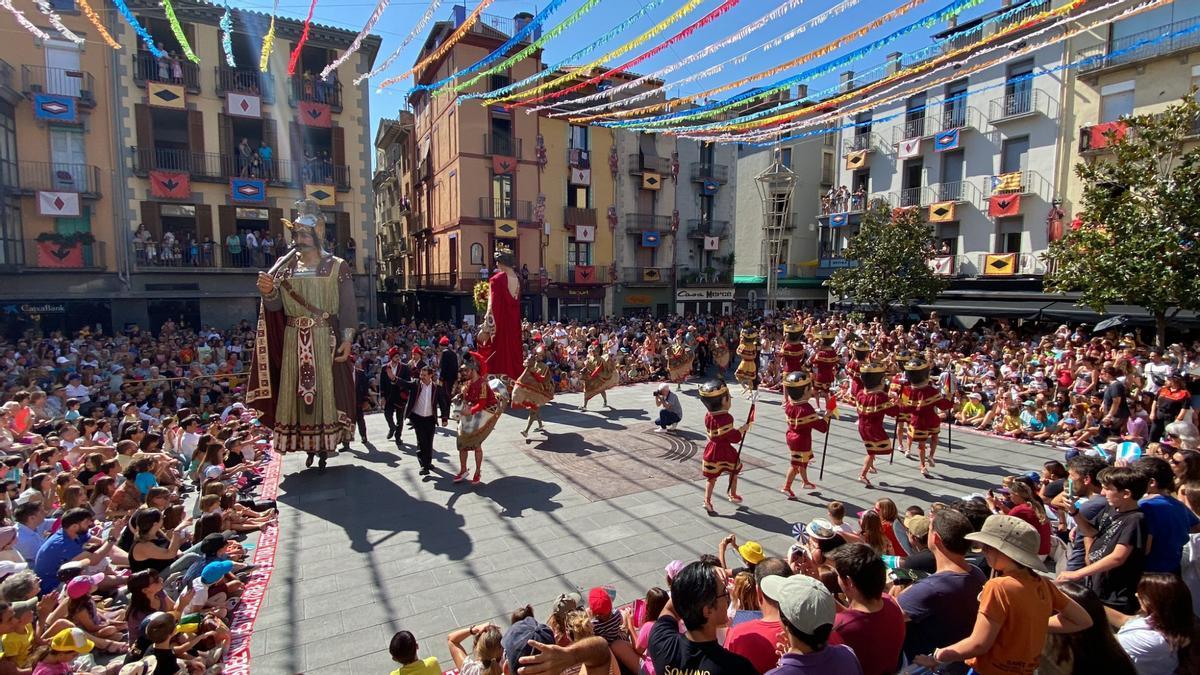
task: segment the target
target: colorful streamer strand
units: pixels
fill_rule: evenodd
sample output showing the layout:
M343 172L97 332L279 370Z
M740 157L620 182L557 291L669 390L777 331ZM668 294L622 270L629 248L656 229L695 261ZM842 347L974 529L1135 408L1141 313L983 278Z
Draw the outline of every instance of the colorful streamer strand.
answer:
M378 86L380 90L404 80L417 73L427 65L441 58L456 44L462 39L478 21L484 9L492 4L495 0L480 0L479 4L472 13L467 16L462 24L444 41L428 55L420 60L409 70L399 75L387 79Z
M519 44L541 26L547 18L561 7L567 0L552 0L536 16L519 30L514 33L510 38L482 59L442 79L426 85L422 84L415 85L408 94L432 90L441 90L462 76L471 74L494 63L503 58L508 51Z
M492 104L499 102L507 102L519 99L514 105L526 105L541 99L533 98L541 93L552 89L565 82L591 73L598 65L620 56L640 46L665 30L670 26L696 9L704 0L688 0L685 4L661 21L632 40L620 46L599 58L592 61L550 81L531 88L518 94L497 98L486 99L485 103Z
M121 46L110 34L99 16L86 0L77 0L77 3L84 14L97 30L101 37L108 46L113 49L121 49Z
M50 36L28 20L24 13L17 9L12 5L11 0L0 0L0 6L12 13L20 25L28 31L37 37L44 40L49 39Z
M352 84L357 85L364 80L377 75L387 70L400 55L403 50L415 37L421 33L441 5L442 0L433 0L421 18L399 45L383 62L369 72L354 79ZM362 40L356 39L356 43L360 44Z
M669 38L639 55L599 75L593 76L568 88L545 94L539 97L525 102L527 104L560 98L580 90L591 84L597 83L614 73L627 71L671 46L676 43L689 37L697 30L709 24L737 5L741 0L724 0L726 1ZM538 110L543 108L534 108Z
M164 58L168 55L157 46L151 34L143 27L123 0L111 0L123 17L130 25L145 44L149 52L157 58ZM2 0L6 3L10 0Z
M188 41L185 33L175 13L174 8L170 0L160 0L160 4L163 8L167 19L173 34L177 41L186 59L194 63L199 63L200 60L193 51Z
M313 16L318 0L311 0L307 15L304 21L301 35L290 55L287 72L289 76L294 76L299 58L303 48L309 36Z
M321 71L320 78L325 79L348 59L359 50L363 41L383 15L389 5L390 0L379 0L368 20L347 49Z
M608 126L620 127L660 123L701 116L717 109L727 109L745 101L756 100L787 89L795 84L854 62L908 34L946 20L971 7L982 4L983 0L956 0L934 12L867 45L825 64L777 82L736 95L731 98L701 105L689 110L632 121L607 123ZM921 4L925 0L910 0L905 5L814 51L780 65L734 82L702 93L707 96L741 86L749 81L755 81L771 76L805 62L825 55ZM619 117L627 116L624 111L613 115ZM690 94L686 99L695 100Z
M468 79L453 86L453 91L459 92L472 86L484 77L505 70L541 48L545 44L559 35L583 17L586 13L599 4L600 0L588 0L561 22L516 54ZM440 89L435 94L442 93Z
M803 4L804 0L785 0L785 2L763 16L716 43L710 44L700 51L691 53L684 59L642 76L637 79L614 86L606 90L571 100L572 106L599 100L608 99L613 102L587 108L588 112L601 109L609 109L626 104L626 100L617 101L613 100L616 94L631 88L635 88L653 79L661 79L675 71L708 56L733 43L738 42L769 23L780 19L789 11ZM552 113L549 117L567 116L577 114L580 110L572 112ZM655 87L649 93L652 97L662 87Z
M61 18L53 9L47 0L35 0L35 3L42 13L61 36L77 45L81 46L85 43L85 39L74 33L63 24Z
M236 62L232 45L233 20L231 11L227 4L226 5L223 14L219 22L219 26L221 33L222 47L227 65L232 68L236 68Z
M264 36L261 48L260 59L259 64L260 72L267 72L269 65L269 58L273 50L276 33L276 18L278 6L278 0L274 0L271 15L268 31Z
M487 92L466 94L460 97L465 100L494 98L516 91L527 85L556 72L560 69L595 51L598 47L606 43L664 2L666 0L650 0L636 12L589 44L566 58L559 61L530 76L501 88Z

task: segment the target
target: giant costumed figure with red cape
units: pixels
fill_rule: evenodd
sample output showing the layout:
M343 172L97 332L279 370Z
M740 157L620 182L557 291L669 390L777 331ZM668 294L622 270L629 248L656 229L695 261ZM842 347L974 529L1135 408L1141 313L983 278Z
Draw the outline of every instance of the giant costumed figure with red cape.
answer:
M520 376L523 370L522 331L520 313L520 276L514 271L515 259L510 250L498 249L493 257L498 269L489 279L489 303L481 332L490 336L490 343L485 353L487 372L505 378L509 385Z
M322 249L324 216L316 202L304 201L295 205L298 214L294 221L282 220L292 236L293 248L283 255L268 272L259 272L257 286L262 296L246 403L262 411L262 423L272 430L274 447L280 452L306 452L309 467L317 456L322 470L329 456L351 438L355 416L355 391L351 352L357 311L350 264Z

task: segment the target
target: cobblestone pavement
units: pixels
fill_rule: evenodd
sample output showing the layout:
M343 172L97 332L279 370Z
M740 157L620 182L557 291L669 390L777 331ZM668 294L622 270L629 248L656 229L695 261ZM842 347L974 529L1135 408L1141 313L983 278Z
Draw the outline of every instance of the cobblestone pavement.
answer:
M611 583L618 590L617 603L630 602L647 588L664 584L664 564L715 550L721 537L730 532L760 542L769 554L782 555L790 543L792 524L823 514L826 502L838 498L853 514L886 494L902 508L984 491L1015 471L1035 468L1056 454L1051 449L955 431L951 454L943 437L932 479L921 478L915 463L898 456L890 467L884 459L870 491L855 480L863 456L851 413L832 425L825 474L817 489L789 502L778 492L788 465L779 395L763 394L742 455L747 466L738 485L745 502L738 507L724 500L725 478L718 485L715 516L703 512L700 458L703 447L703 410L692 382L680 392L685 416L678 435L654 434L652 385L635 385L608 392L613 407L580 412L580 394L560 395L543 414L547 433L521 437L525 413L507 413L485 445L484 484L476 487L451 483L458 462L453 436L439 431L435 439L435 473L419 477L412 429L405 429L403 450L387 439L382 415L368 417L369 444L359 442L332 460L325 474L303 469L303 456L286 457L280 489L281 535L268 596L257 621L251 649L255 673L386 673L392 669L386 646L395 630L408 629L418 637L423 655L436 655L451 669L444 636L455 627L490 620L507 627L510 611L529 602L541 618L562 591ZM749 400L734 397L732 413L739 422L747 417ZM809 475L816 482L816 460Z

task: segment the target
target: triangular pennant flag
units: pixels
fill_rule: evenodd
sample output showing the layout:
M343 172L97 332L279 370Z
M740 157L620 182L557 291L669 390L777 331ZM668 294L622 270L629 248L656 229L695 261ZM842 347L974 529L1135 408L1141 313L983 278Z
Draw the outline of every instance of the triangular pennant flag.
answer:
M988 216L995 218L1015 216L1020 214L1020 208L1021 198L1019 194L1012 194L1008 195L995 195L989 198Z

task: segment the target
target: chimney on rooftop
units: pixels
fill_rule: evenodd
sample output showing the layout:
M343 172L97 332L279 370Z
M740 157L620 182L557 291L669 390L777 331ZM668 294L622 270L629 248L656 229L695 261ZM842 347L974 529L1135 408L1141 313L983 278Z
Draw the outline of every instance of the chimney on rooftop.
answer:
M900 70L902 54L899 52L892 52L886 56L886 74L889 76L896 74Z
M849 92L854 86L854 79L855 75L854 71L847 70L841 74L839 92L844 93Z
M797 84L795 91L795 100L800 101L806 99L808 96L808 88L807 84Z
M454 27L457 28L464 23L467 13L467 9L465 5L459 5L455 4L452 9L452 15Z

